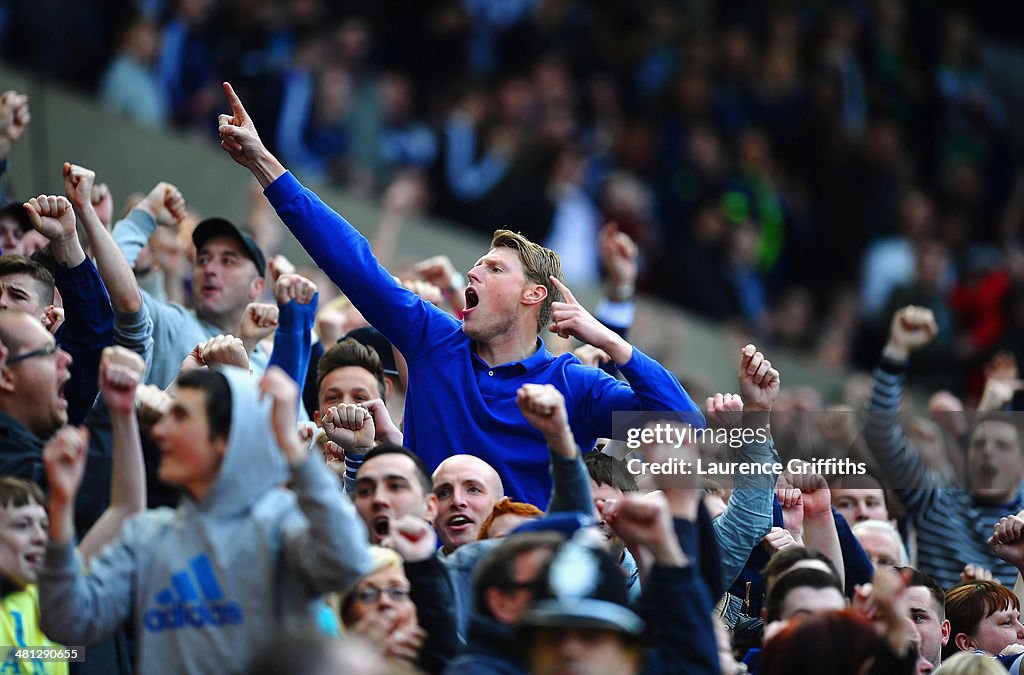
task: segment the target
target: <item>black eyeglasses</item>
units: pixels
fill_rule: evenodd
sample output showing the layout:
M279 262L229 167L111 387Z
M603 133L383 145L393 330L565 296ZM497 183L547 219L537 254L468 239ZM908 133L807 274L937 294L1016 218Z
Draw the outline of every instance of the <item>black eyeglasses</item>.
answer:
M406 588L396 588L380 589L373 586L353 591L351 595L352 600L363 603L372 603L377 601L383 593L393 601L402 601L410 599L410 590Z
M58 349L56 342L50 343L46 346L41 348L24 353L14 357L8 358L6 362L9 365L32 358L43 356L48 356L54 354Z
M508 593L509 593L519 590L530 590L534 591L539 590L540 582L536 580L532 581L524 581L522 582L510 581L495 585L500 589Z

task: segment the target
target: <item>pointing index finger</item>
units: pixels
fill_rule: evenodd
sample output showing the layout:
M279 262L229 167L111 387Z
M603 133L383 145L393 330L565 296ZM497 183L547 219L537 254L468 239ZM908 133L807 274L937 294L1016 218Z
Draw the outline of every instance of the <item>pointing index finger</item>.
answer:
M236 123L240 123L248 119L247 114L242 103L229 82L224 82L223 85L225 92L227 95L231 106L234 119Z
M549 279L555 287L563 296L566 303L578 305L580 304L575 298L571 291L558 279L555 276L551 275Z

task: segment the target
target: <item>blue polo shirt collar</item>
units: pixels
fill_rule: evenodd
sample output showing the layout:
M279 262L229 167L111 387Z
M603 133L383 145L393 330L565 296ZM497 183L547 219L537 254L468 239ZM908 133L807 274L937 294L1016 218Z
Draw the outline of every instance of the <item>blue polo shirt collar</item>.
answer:
M508 375L524 374L540 368L555 358L547 348L542 338L537 337L538 346L534 353L522 360L493 367L489 366L475 353L475 345L472 352L473 365L476 370L485 370Z

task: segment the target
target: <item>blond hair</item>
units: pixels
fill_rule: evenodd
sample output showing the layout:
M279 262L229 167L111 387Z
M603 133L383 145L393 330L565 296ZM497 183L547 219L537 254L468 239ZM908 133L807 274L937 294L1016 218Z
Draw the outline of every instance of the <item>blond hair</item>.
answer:
M540 306L537 328L539 334L551 321L551 303L564 301L561 294L548 278L552 276L563 282L560 259L557 253L531 241L520 233L499 229L494 232L490 246L494 248L508 248L516 251L521 262L527 280L544 286L547 290L547 296Z

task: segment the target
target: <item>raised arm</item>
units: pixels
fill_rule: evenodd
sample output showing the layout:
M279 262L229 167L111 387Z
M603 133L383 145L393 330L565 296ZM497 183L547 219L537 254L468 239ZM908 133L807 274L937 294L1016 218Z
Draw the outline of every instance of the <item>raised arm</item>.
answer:
M908 306L897 311L893 317L888 340L883 350L882 359L876 371L867 410L864 433L869 449L912 516L927 512L940 495L940 483L932 473L928 471L906 434L900 421L900 411L909 355L915 349L925 345L934 337L938 329L931 310L922 307ZM915 489L900 489L904 486L915 486Z
M267 370L260 384L261 393L272 400L272 430L291 471L291 485L305 520L285 530L283 547L287 564L307 578L316 590L323 593L343 590L369 571L370 561L365 526L348 498L341 490L337 480L314 453L308 453L307 444L301 441L297 432L298 385L281 369L274 367Z
M456 630L456 605L452 583L444 564L436 555L437 543L436 533L430 523L414 516L407 515L390 523L389 534L383 545L395 550L402 556L405 572L410 582L411 598L416 607L418 624L427 634L415 663L427 673L440 673L459 650L459 642Z
M260 139L254 124L231 85L225 82L223 85L231 108L231 115L221 114L218 118L218 129L221 147L238 163L251 171L260 184L265 189L286 172L284 166L269 152Z
M655 493L643 498L633 498L607 503L602 514L609 526L630 548L643 547L652 555L654 563L637 610L647 623L651 648L646 656L644 672L719 674L719 667L712 615L712 600L706 584L696 569L696 552L685 552L676 533L673 516L691 521L696 520L700 491L691 489L684 499L688 504L680 511L672 508L665 495Z
M570 428L563 395L553 385L525 384L517 391L516 402L525 419L544 436L549 452L553 490L547 513L574 511L589 513L593 510L593 498L590 487L589 476Z
M40 626L51 639L63 644L93 644L113 633L130 615L135 556L126 542L130 537L123 535L94 561L87 576L74 547L74 501L84 473L88 441L87 431L65 426L44 447L44 459L50 493L50 539L39 575Z
M233 114L219 117L221 146L236 162L249 169L265 189L265 194L281 218L316 263L374 326L404 354L419 354L421 346L457 329L459 324L456 320L401 286L377 261L366 238L311 191L302 187L262 143L253 123L230 85L224 84Z
M831 507L831 494L825 478L821 474L807 472L808 464L804 464L802 470L796 474L786 474L785 478L790 485L800 490L803 504L803 543L806 548L819 551L832 560L836 567L841 585L845 586L845 566L839 537Z
M49 240L57 265L54 276L56 289L60 292L64 305L65 319L56 336L60 345L75 358L71 366L72 379L65 391L68 401L69 419L75 423L82 421L96 398L96 382L100 351L113 343L114 329L114 317L104 285L92 262L86 258L77 234L74 211L69 201L63 196L41 196L29 200L25 207L34 228Z
M131 267L96 213L92 201L95 173L83 167L65 162L63 166L63 173L66 194L78 215L89 238L92 251L95 257L97 269L109 294L112 307L116 311L126 313L139 311L142 303L142 298Z
M318 302L317 285L305 277L295 274L281 274L274 284L279 320L275 334L273 350L270 359L270 365L279 365L298 383L304 383L312 352L312 338L311 334Z
M736 462L746 465L758 464L771 466L779 462L771 438L769 423L770 414L779 393L781 381L778 372L756 347L750 343L740 351L738 378L741 395L717 394L707 400L708 417L712 424L728 428L750 429L754 432L743 436L751 438L736 451ZM752 550L772 529L772 503L776 474L771 471L734 475L734 487L725 512L712 522L721 557L722 580L728 588L743 569Z
M104 350L100 366L100 389L109 410L113 435L110 504L82 540L78 548L80 556L87 561L118 536L126 519L146 509L146 476L138 422L135 409L135 391L145 371L145 363L139 355L122 347L110 347Z
M129 266L134 267L139 254L159 225L176 228L186 214L184 198L175 186L166 182L161 182L154 186L150 191L125 218L117 222L114 226L112 236Z

